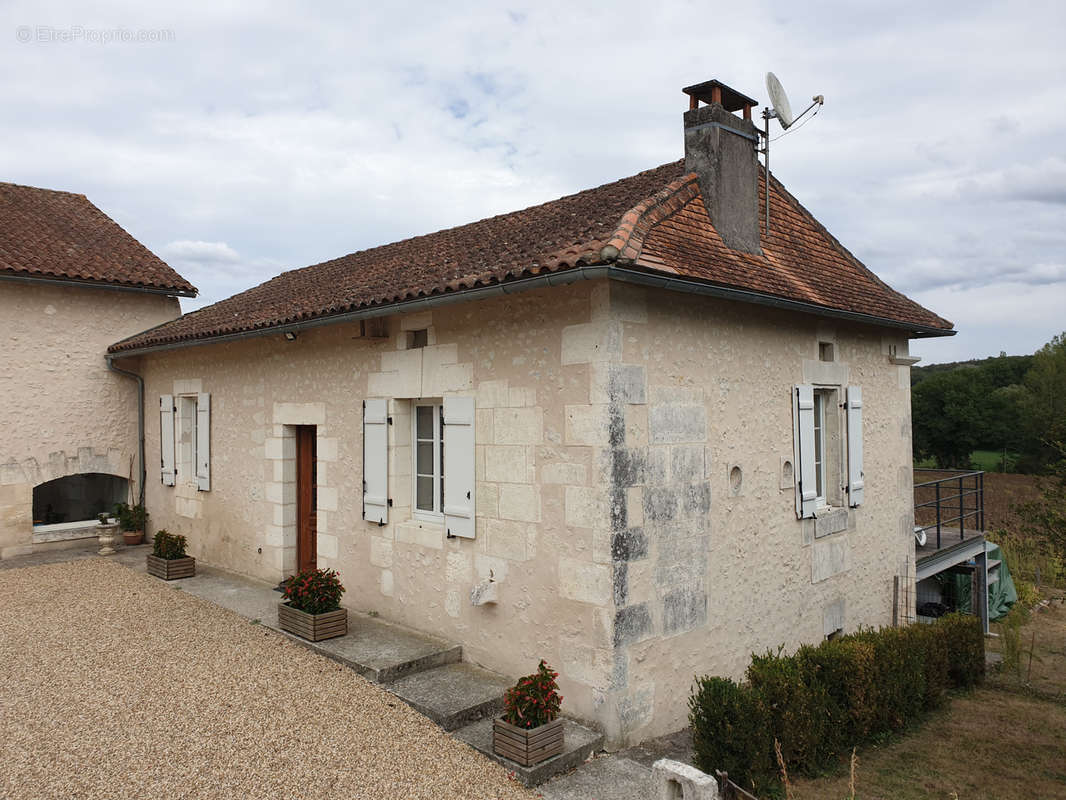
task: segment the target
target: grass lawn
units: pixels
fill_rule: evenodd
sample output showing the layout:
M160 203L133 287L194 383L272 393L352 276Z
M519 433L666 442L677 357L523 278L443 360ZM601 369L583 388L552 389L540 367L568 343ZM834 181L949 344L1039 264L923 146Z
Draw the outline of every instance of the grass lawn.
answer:
M862 748L858 754L855 797L859 800L918 800L927 798L969 800L1052 800L1066 797L1066 607L1061 600L1032 615L1022 630L1023 647L1028 651L1035 631L1035 645L1030 689L1024 685L1027 664L1023 663L1022 683L1016 675L992 674L985 688L953 698L948 708L933 715L913 731L882 746ZM849 797L849 777L844 765L841 773L815 780L793 780L795 800L839 800ZM1048 596L1062 598L1062 590Z

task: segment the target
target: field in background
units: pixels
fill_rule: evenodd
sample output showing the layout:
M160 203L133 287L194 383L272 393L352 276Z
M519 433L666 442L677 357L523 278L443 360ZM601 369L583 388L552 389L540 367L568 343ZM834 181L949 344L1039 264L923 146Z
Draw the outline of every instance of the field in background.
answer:
M1037 499L1039 495L1038 476L1020 474L985 472L984 484L985 530L992 531L1000 528L1015 532L1019 522L1017 515L1011 510L1012 505ZM952 476L960 471L954 470L923 470L914 474L915 483L926 482ZM946 493L951 492L951 483L941 490Z
M992 472L1001 472L1004 459L1004 452L993 450L975 450L970 455L971 469ZM1007 451L1005 455L1007 472L1013 470L1019 457L1018 453ZM927 469L936 468L936 462L932 457L915 462L915 467Z
M1044 595L1054 599L1048 607L1032 614L1021 630L1023 680L1033 686L1027 690L1014 676L991 673L987 686L972 693L956 695L949 706L912 731L881 746L859 750L854 795L862 800L923 800L927 798L970 800L1005 800L1009 798L1066 798L1066 763L1061 756L1066 749L1066 611L1061 590L1049 590ZM843 763L840 773L814 780L793 780L795 800L842 800L849 796L847 765ZM1031 643L1035 643L1033 665L1029 673L1027 655Z

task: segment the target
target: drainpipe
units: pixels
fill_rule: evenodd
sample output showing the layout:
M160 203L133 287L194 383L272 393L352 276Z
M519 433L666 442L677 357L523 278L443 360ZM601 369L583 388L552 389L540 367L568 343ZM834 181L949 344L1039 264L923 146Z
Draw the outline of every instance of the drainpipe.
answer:
M146 465L145 456L144 382L142 377L136 373L117 367L113 362L113 357L109 355L105 357L109 370L122 374L135 380L138 385L138 430L140 475L138 504L143 506L145 498Z

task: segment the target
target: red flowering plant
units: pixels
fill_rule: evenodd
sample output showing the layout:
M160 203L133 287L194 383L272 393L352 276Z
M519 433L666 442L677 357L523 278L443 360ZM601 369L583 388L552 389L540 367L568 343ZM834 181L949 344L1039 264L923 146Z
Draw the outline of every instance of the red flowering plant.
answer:
M505 719L509 724L523 728L534 728L553 721L558 716L562 699L556 681L558 674L541 659L537 672L519 679L515 686L507 690L505 697Z
M313 569L296 574L283 581L283 599L294 608L309 614L319 614L339 609L341 595L346 591L339 579L338 573L331 569Z

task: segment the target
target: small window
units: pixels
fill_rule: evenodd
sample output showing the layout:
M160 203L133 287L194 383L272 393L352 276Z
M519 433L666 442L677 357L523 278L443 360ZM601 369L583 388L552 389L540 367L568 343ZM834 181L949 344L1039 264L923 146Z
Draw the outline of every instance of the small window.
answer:
M833 343L829 342L819 342L819 360L823 362L833 362L835 359L835 348Z
M825 415L826 393L821 391L815 391L814 396L814 452L817 501L819 506L825 506L826 490L826 450L825 445L826 419Z
M178 456L178 477L183 480L195 482L197 475L196 467L198 455L197 450L197 395L178 397L178 414L176 422L176 433Z
M407 349L425 348L428 344L428 329L420 329L407 332Z
M416 516L439 519L443 513L444 482L443 477L444 450L442 417L444 412L440 403L416 403L414 407L413 424L413 440L414 509Z

